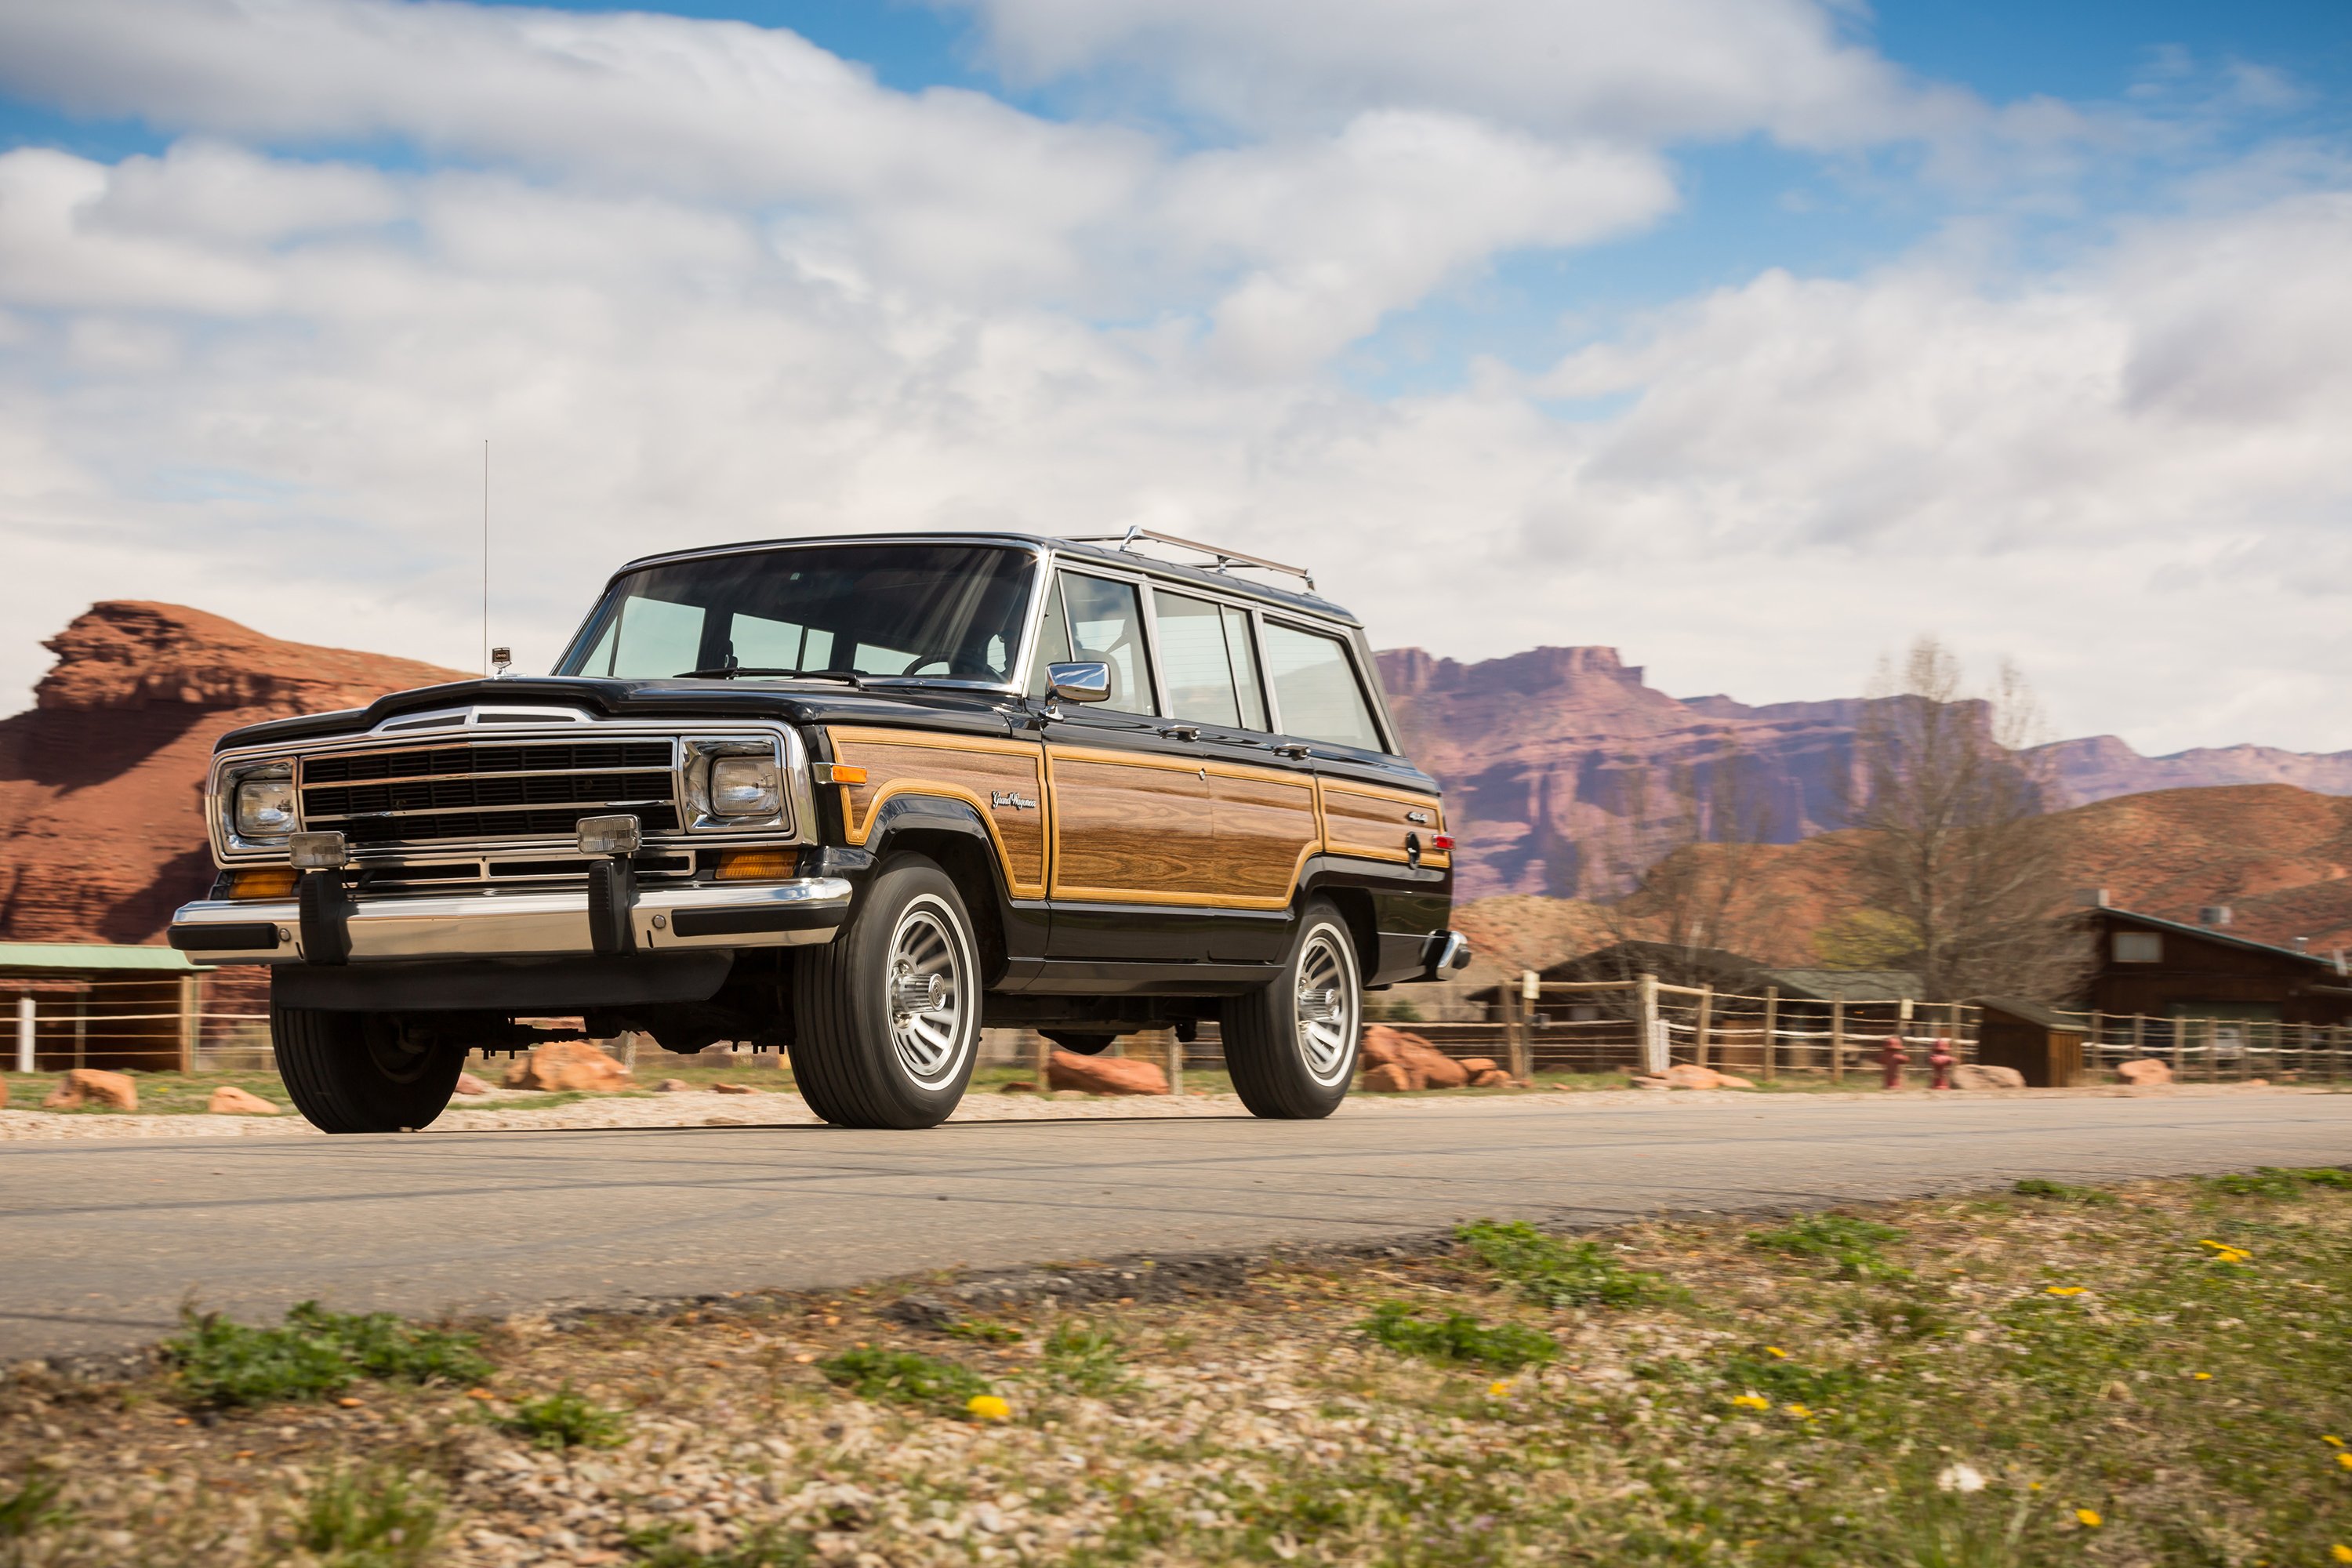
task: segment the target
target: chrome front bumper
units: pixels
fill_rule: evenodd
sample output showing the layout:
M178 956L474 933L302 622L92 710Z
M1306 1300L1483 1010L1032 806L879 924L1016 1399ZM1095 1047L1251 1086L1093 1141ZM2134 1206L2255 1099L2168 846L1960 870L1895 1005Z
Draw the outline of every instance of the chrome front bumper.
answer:
M355 901L339 916L348 935L350 962L594 953L587 892L482 892L373 899ZM806 878L776 884L640 888L628 913L640 952L815 944L828 942L847 917L854 889L840 878ZM196 901L176 910L169 932L169 943L196 962L217 963L303 963L307 955L298 900Z

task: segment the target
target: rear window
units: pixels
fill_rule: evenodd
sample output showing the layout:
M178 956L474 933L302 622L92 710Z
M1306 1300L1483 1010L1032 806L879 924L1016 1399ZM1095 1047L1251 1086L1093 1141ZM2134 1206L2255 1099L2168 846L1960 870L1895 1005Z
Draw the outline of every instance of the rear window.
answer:
M1380 752L1384 748L1345 643L1338 638L1267 621L1264 624L1265 668L1273 686L1283 732L1301 738Z

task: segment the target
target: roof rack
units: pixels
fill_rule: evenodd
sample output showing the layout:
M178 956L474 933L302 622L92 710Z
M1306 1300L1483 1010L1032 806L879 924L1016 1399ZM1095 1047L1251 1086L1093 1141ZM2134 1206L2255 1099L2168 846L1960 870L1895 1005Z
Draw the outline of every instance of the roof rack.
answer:
M1214 570L1222 573L1235 565L1264 569L1300 578L1311 593L1317 588L1310 570L1180 537L1131 526L1122 535L1067 536L1072 542L1111 543L1132 552L1137 542L1146 541L1189 550L1211 556L1215 560Z

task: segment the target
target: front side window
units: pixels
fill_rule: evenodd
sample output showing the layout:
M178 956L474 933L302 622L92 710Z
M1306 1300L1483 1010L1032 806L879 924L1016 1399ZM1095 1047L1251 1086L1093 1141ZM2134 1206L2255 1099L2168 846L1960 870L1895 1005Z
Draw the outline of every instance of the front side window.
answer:
M1142 714L1156 713L1145 639L1139 592L1135 584L1065 572L1058 576L1073 660L1105 663L1110 669L1110 694L1101 706L1111 710Z
M1264 626L1266 668L1275 690L1283 731L1301 738L1375 752L1384 749L1344 642L1338 638L1267 621Z
M1010 679L1034 579L1034 556L998 545L894 544L810 546L669 563L630 573L614 584L585 631L557 666L558 674L658 680L690 674L775 679L797 674L836 673L1000 684Z
M1173 718L1258 731L1266 729L1266 717L1249 634L1249 617L1244 611L1162 589L1155 589L1153 597L1162 678L1167 687Z

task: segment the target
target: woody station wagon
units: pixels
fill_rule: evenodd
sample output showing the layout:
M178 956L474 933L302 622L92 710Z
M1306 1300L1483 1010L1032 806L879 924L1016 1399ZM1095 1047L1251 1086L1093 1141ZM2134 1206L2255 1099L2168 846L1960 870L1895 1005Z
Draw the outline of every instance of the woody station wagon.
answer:
M726 1039L788 1049L798 1087L820 1116L856 1127L919 1128L943 1121L966 1089L982 1026L1030 1026L1073 1052L1099 1052L1123 1033L1216 1021L1235 1089L1260 1117L1328 1115L1351 1082L1365 990L1439 978L1469 960L1450 920L1452 844L1436 784L1402 757L1360 626L1293 568L1134 530L1118 542L979 534L841 537L727 546L643 558L619 571L549 678L500 677L401 692L358 710L258 723L221 738L207 785L215 888L175 914L170 942L203 963L271 964L271 1029L285 1085L303 1114L330 1132L422 1127L446 1107L467 1048L512 1049L543 1040L642 1030L676 1052ZM1262 570L1300 578L1304 593L1242 575Z

